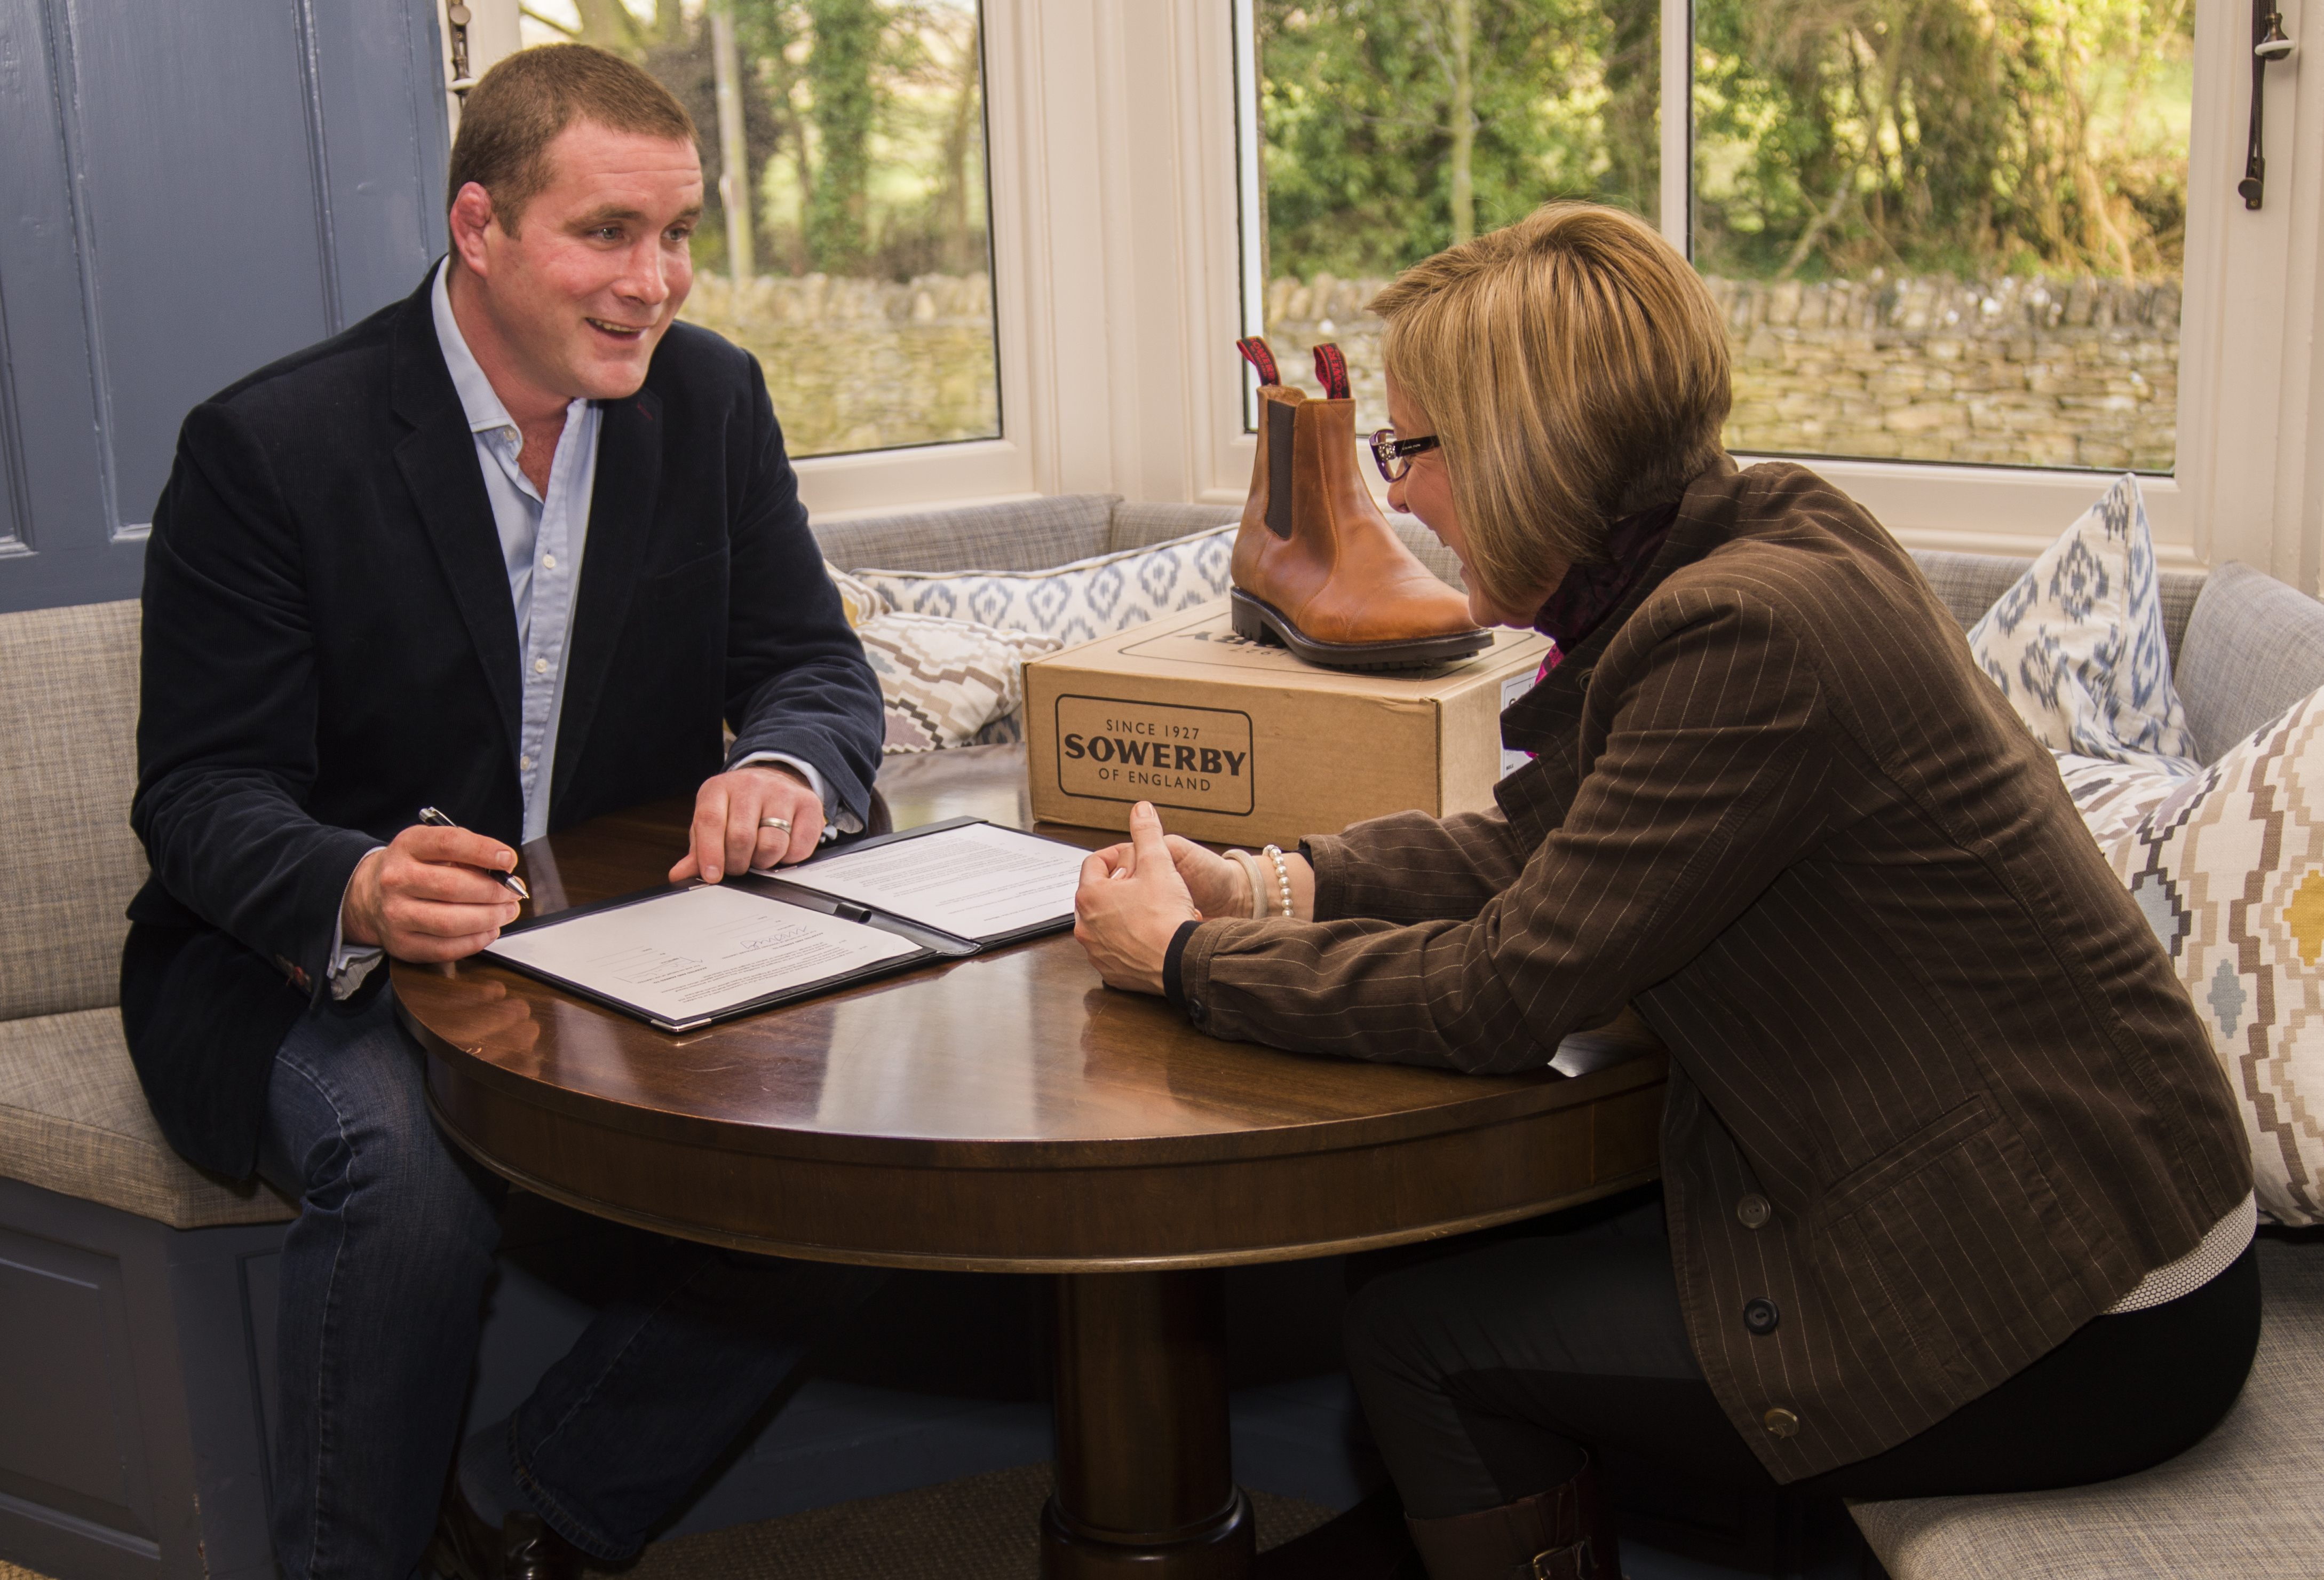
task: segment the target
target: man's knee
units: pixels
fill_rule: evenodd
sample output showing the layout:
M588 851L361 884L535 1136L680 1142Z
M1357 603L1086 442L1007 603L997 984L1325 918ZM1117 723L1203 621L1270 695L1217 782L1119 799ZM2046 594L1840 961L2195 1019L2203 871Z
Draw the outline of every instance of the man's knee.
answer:
M318 1011L285 1041L270 1084L266 1154L278 1185L296 1186L310 1208L349 1211L375 1197L383 1210L404 1221L489 1235L504 1187L462 1153L437 1125L425 1103L424 1057L388 1011L372 1010L333 1025L334 1011Z

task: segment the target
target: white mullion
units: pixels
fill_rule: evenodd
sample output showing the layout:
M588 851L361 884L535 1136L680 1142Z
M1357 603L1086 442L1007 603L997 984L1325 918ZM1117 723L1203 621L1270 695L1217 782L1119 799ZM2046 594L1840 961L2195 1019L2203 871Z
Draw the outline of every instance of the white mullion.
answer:
M1233 0L1234 88L1236 105L1241 302L1240 322L1245 335L1263 334L1265 308L1262 247L1259 245L1264 221L1261 182L1259 93L1257 79L1254 0Z
M1658 121L1660 136L1659 227L1666 239L1691 258L1692 0L1662 0L1660 25L1660 90Z

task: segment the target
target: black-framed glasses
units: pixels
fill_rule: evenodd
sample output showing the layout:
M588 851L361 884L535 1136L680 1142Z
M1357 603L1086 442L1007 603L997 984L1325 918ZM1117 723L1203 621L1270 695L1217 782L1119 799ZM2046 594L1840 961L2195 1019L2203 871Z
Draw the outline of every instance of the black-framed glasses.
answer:
M1397 439L1393 428L1382 428L1370 436L1370 448L1382 476L1389 483L1399 481L1409 470L1410 457L1439 447L1440 438L1434 434Z

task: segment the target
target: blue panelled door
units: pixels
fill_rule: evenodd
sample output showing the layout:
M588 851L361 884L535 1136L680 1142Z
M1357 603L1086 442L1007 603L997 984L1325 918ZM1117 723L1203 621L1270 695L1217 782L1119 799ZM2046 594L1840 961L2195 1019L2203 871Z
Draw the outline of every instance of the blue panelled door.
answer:
M442 187L448 152L435 11L425 0L0 0L0 612L135 596L145 535L184 412L197 401L261 365L331 333L411 290L443 243Z

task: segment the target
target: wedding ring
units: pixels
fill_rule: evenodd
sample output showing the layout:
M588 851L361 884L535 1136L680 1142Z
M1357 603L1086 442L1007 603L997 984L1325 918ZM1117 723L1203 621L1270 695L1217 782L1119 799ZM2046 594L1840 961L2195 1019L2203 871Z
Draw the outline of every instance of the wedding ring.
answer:
M770 828L788 834L792 831L792 823L788 819L777 817L769 817L761 819L761 827Z

